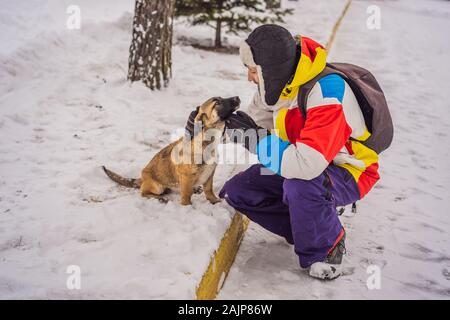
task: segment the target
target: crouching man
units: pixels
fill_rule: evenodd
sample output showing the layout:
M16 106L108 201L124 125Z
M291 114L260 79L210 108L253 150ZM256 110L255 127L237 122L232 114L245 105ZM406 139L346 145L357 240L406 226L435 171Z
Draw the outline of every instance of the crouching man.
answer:
M318 43L306 37L294 37L284 28L274 25L264 25L255 29L240 46L240 57L248 72L248 80L257 84L257 91L249 108L249 114L238 112L230 117L226 128L240 130L258 130L259 134L254 147L247 140L242 141L249 150L257 153L260 164L255 165L231 178L219 193L231 206L268 230L285 238L295 249L302 268L309 268L310 276L322 279L334 279L340 275L342 259L345 252L345 231L339 220L336 207L351 204L365 196L379 178L377 153L360 142L370 136L361 110L354 93L342 76L333 74L320 77L326 66L326 50ZM304 100L300 101L299 88L314 79L315 83ZM266 134L261 134L262 128L267 129Z
M236 175L224 184L220 194L231 206L268 230L283 237L292 244L303 268L308 268L310 276L322 279L334 279L341 274L342 258L345 252L345 231L339 220L336 207L348 205L364 197L378 180L378 154L390 146L393 136L393 125L384 94L372 74L363 68L347 64L326 64L326 51L320 44L306 37L294 37L284 28L274 25L264 25L255 29L240 46L240 57L248 72L248 80L258 85L247 114L239 111L229 117L226 130L232 130L231 140L243 144L249 151L257 154L260 163ZM192 132L195 111L185 129Z

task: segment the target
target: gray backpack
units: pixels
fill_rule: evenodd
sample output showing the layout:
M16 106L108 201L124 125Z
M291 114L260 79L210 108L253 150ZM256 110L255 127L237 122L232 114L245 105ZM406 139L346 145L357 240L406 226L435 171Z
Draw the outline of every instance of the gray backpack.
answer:
M393 139L393 123L384 94L375 78L368 70L352 64L342 63L327 63L326 67L321 73L311 80L301 86L298 96L299 107L306 119L306 100L311 90L318 80L330 74L337 74L343 77L354 93L361 109L367 127L371 135L366 141L359 141L363 144L373 150L378 154L389 147Z

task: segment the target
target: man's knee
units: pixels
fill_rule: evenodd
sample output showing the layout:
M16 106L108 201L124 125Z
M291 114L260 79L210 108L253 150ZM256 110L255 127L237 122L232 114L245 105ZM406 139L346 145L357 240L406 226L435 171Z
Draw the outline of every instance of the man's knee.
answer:
M227 181L220 192L220 197L232 200L237 200L238 196L244 193L245 195L246 183L245 172L240 172L242 173L237 174Z
M272 202L274 198L282 199L282 187L284 178L276 175L267 176L261 175L261 165L254 165L245 171L236 175L226 182L220 193L220 197L226 199L229 204L248 207L258 207L265 206Z
M246 194L246 193L250 188L251 183L250 179L259 169L256 164L246 170L239 173L235 175L227 181L220 192L220 197L228 199L235 200L241 199L241 196Z

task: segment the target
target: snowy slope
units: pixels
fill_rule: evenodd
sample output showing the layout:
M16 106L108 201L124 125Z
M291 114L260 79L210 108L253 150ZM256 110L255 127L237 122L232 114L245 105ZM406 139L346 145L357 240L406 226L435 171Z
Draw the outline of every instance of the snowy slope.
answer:
M0 10L0 298L193 298L195 287L230 221L233 211L224 203L212 206L199 195L193 197L193 207L180 207L176 193L168 205L139 197L137 191L118 187L105 177L99 166L104 165L125 175L136 176L157 151L180 136L189 113L197 105L210 97L239 95L244 103L249 101L255 89L246 79L246 74L237 56L200 51L187 46L177 45L173 47L174 77L168 88L159 92L152 92L139 83L131 85L126 82L127 64L134 1L36 0L25 2L4 0ZM343 4L344 0L317 0L313 6L309 1L287 2L293 6L299 6L295 16L289 17L289 28L294 32L311 31L318 22L324 27L313 35L323 42ZM214 36L210 29L186 27L182 22L176 22L175 38L192 35L201 39ZM81 30L66 30L67 5L80 5L82 19ZM231 164L218 166L215 182L216 193L228 177L247 166ZM78 265L81 269L81 290L68 290L66 286L68 265ZM243 158L242 150L227 147L226 158Z
M2 47L0 58L0 272L0 298L194 298L195 288L208 264L210 255L217 246L230 221L233 211L223 203L212 207L202 196L193 196L194 207L180 207L176 193L172 197L173 201L165 206L154 200L142 199L136 190L128 190L115 186L101 171L100 166L105 165L126 175L136 176L158 150L180 136L189 113L197 105L212 96L228 96L240 94L244 101L250 98L252 88L246 85L245 73L236 56L223 56L186 47L174 47L174 78L169 88L160 92L152 92L139 83L130 86L126 81L128 50L130 42L133 1L122 1L113 11L106 0L101 4L81 1L82 27L78 32L65 29L66 6L58 2L34 1L35 11L24 10L19 2L11 1L1 8L1 36L9 46ZM70 265L79 265L82 273L82 290L69 291L66 287L66 268ZM216 191L237 166L219 166L215 185ZM103 7L110 8L112 13L107 18L93 19L104 14Z
M450 80L450 65L448 61L450 46L447 33L450 28L450 2L437 0L419 1L354 1L338 33L332 52L332 60L359 64L373 71L385 91L392 113L396 131L393 145L380 159L381 180L363 201L359 202L358 213L352 218L349 209L342 219L348 233L344 276L332 282L324 282L311 279L305 271L299 270L297 260L292 247L283 240L252 224L245 237L236 261L220 295L221 299L265 299L373 299L377 298L392 299L404 298L409 299L450 299L450 238L449 194L450 174L448 167L450 144L449 130L450 126L448 87ZM381 30L370 30L366 29L367 5L377 4L381 9ZM381 271L381 289L368 290L366 283L369 276L366 268L371 265L377 265Z

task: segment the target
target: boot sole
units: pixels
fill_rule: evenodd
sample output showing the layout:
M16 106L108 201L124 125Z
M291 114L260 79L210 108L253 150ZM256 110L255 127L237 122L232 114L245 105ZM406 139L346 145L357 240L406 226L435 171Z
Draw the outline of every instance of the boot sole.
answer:
M325 280L331 280L335 279L340 276L342 272L342 268L341 264L330 264L322 262L317 262L310 266L309 275L312 277Z

